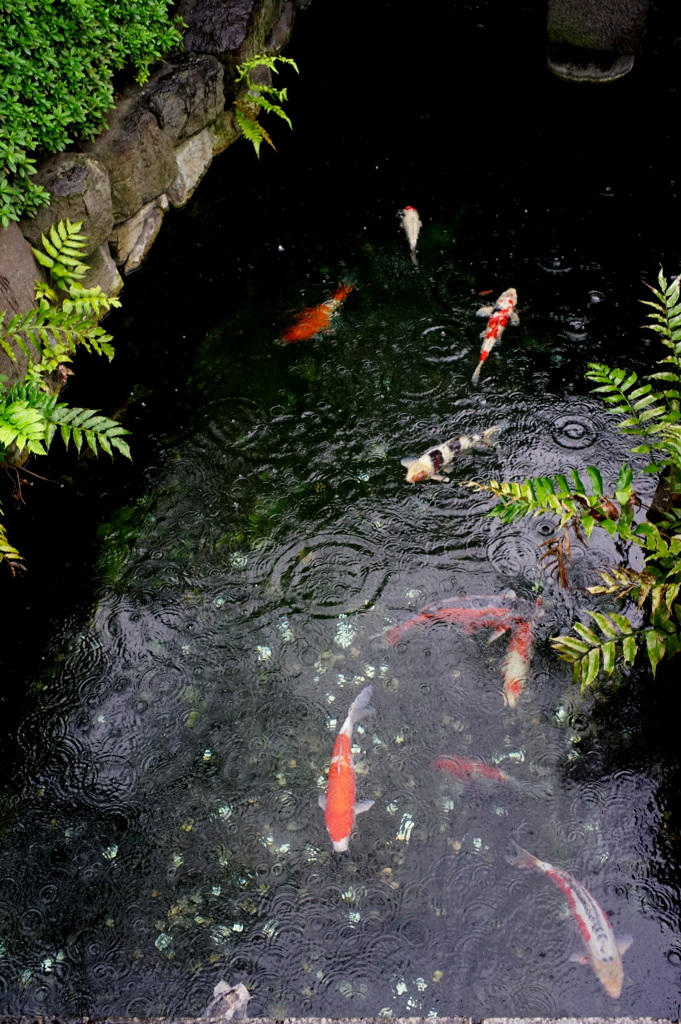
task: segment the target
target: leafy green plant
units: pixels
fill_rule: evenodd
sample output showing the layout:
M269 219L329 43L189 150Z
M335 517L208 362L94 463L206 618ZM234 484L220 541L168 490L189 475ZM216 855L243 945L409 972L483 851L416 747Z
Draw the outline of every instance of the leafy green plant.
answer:
M288 98L286 88L278 89L271 85L258 82L254 80L252 73L263 67L277 73L276 62L289 64L298 72L297 64L290 58L260 54L236 67L235 85L245 84L248 90L244 97L235 101L235 118L244 135L252 144L258 157L262 140L266 141L272 148L276 149L270 135L257 119L258 115L261 111L273 113L280 117L292 128L290 119L280 104Z
M626 549L637 546L643 556L644 568L640 571L624 564L601 572L602 584L587 588L590 592L632 602L646 615L643 625L635 628L623 614L588 611L592 627L577 622L572 626L576 636L558 636L551 641L559 657L573 665L573 679L584 688L591 686L600 673L611 676L619 659L632 664L639 650L645 651L654 674L661 659L674 656L681 647L681 512L675 507L681 504L681 410L681 306L678 277L668 285L661 270L653 300L644 303L652 308L647 326L658 334L667 354L658 361L664 368L640 380L636 373L591 363L585 376L598 385L594 390L618 419L617 428L622 434L636 436L640 442L630 452L648 457L640 472L661 474L658 492L664 497L655 503L655 521L640 519L641 502L633 487L634 471L623 464L612 492L607 494L599 468L586 466L587 484L577 472L532 478L522 483L468 481L468 486L493 494L499 502L489 513L507 523L541 515L551 515L556 523L554 535L542 545L546 549L540 556L563 586L567 586L572 541L588 543L595 528L604 529Z
M135 67L140 84L147 80L150 66L170 51L181 47L180 19L171 22L167 13L171 0L75 0L21 0L0 0L0 223L3 228L49 202L49 194L30 179L35 170L32 151L60 152L77 138L91 139L102 129L104 114L113 105L114 91L111 74L129 64Z
M0 346L16 362L16 347L27 356L29 365L24 379L8 389L6 377L0 377L0 465L17 470L22 467L30 454L45 455L57 434L67 448L72 442L79 453L85 443L96 456L102 451L110 455L116 450L130 459L129 446L123 437L129 432L117 422L102 415L96 410L70 407L58 400L69 371L66 366L79 345L88 350L113 358L112 338L97 324L98 317L120 303L117 298L104 294L100 288L84 289L78 282L89 268L81 257L87 240L80 232L81 223L72 224L67 220L51 227L48 239L43 234L44 251L34 249L35 256L50 273L50 283L36 282L36 297L41 305L25 314L18 314L5 323L6 311L0 311ZM8 540L4 527L0 523L0 558L14 568L22 556Z

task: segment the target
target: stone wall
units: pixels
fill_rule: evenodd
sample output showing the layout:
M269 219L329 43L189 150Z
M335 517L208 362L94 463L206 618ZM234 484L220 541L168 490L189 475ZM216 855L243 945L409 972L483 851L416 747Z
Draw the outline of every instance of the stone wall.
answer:
M143 87L131 82L107 117L108 128L97 139L48 158L39 168L35 179L51 193L51 203L35 215L0 231L0 309L7 309L9 316L33 308L33 280L44 277L29 248L40 243L41 234L60 218L83 222L82 230L89 238L87 261L91 270L82 283L88 288L98 284L111 295L123 288L122 276L138 268L160 231L166 212L187 202L215 157L226 149L241 135L233 116L235 66L257 53L278 54L289 40L297 8L307 5L303 0L183 0L178 11L188 26L184 40L185 52L166 60ZM0 371L16 381L25 371L25 360L14 363L0 351Z

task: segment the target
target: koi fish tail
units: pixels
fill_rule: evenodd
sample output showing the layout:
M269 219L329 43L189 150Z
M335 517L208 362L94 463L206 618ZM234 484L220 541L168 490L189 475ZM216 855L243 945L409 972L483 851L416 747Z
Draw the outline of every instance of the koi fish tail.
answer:
M410 252L412 262L417 269L418 267L418 260L417 253L416 249L412 249Z
M339 283L339 285L333 296L333 301L338 304L342 303L350 292L356 288L354 284L347 282L343 283Z
M471 378L473 383L477 383L479 379L483 363L484 363L487 358L489 353L485 351L481 353L478 364Z
M370 684L361 691L350 706L347 717L340 732L350 736L353 726L359 721L375 712L375 709L370 704L373 688Z

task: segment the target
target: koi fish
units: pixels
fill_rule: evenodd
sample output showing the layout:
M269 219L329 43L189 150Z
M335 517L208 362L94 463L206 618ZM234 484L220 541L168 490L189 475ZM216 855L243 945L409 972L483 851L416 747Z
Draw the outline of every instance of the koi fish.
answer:
M287 344L311 339L318 334L331 333L331 319L347 296L355 287L351 284L343 284L338 286L333 296L329 299L315 306L306 308L297 314L292 324L281 331L280 340Z
M501 595L456 599L440 607L427 606L418 615L379 634L390 645L397 643L408 630L436 621L446 622L458 626L464 633L471 635L481 629L493 629L492 641L500 636L521 619L516 611L508 606L515 600L515 592L509 591Z
M516 779L495 765L490 765L478 759L443 755L435 760L432 765L433 770L439 770L447 772L463 782L485 782L502 783L531 796L545 798L551 795L551 788L545 781L535 782Z
M408 471L406 477L407 482L423 482L430 479L438 481L444 481L444 477L440 475L440 470L446 473L451 472L449 465L460 452L473 448L494 447L492 441L503 425L498 425L488 429L481 434L453 438L430 449L417 459L407 457L402 459L401 463Z
M407 237L409 243L411 259L415 266L418 266L416 246L422 223L416 209L412 206L408 206L399 212L398 216L401 216L401 223Z
M240 1019L247 1019L247 1004L251 997L246 987L242 982L232 987L222 979L215 986L213 992L213 998L202 1014L203 1018L219 1018L223 1020Z
M342 852L347 851L356 815L366 811L374 804L373 800L356 802L356 783L351 749L353 725L368 715L374 713L374 709L370 704L373 686L369 685L363 689L351 704L345 721L338 734L333 749L327 787L326 796L320 794L318 802L324 811L326 826L335 851Z
M487 764L483 761L455 756L441 756L432 765L433 769L446 771L462 781L474 781L480 779L515 784L516 780L496 766Z
M571 961L590 965L608 994L615 999L620 998L623 982L623 971L622 956L633 942L630 936L617 940L608 919L599 905L583 885L567 872L537 858L513 841L517 854L507 857L510 864L522 868L531 868L544 874L557 885L565 897L586 949L585 955L574 954L570 957Z
M531 618L517 620L512 633L507 654L504 660L503 669L504 687L503 691L505 703L510 707L516 707L520 695L524 689L529 672L534 636L533 621L544 613L538 610L541 603L541 598L537 601L535 610Z
M483 365L496 343L500 341L504 330L509 322L515 326L520 322L515 309L517 302L517 293L515 288L509 288L500 295L494 306L487 306L479 309L477 315L489 317L487 328L482 334L483 341L478 364L472 378L473 383L477 382Z

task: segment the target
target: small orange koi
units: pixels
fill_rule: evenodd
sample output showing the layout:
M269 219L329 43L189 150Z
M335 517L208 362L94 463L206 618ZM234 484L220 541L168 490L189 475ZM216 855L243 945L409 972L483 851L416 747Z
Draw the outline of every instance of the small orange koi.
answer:
M280 340L284 343L288 344L311 339L314 335L332 332L331 318L354 287L351 283L338 286L333 296L329 299L315 306L307 308L298 313L290 326L283 329L280 335Z

